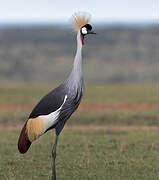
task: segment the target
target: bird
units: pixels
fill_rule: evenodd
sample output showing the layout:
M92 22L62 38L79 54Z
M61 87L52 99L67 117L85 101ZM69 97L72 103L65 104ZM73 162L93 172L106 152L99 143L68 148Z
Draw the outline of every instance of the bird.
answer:
M56 137L53 145L52 154L52 180L56 180L56 170L55 166L56 150L58 138L66 122L72 114L78 107L81 101L81 99L84 93L84 83L82 69L82 48L85 44L85 36L89 34L97 34L92 30L92 26L89 23L90 19L90 15L87 13L75 13L72 17L75 30L77 34L77 48L76 53L72 67L72 69L66 80L62 83L56 88L52 90L40 100L37 104L33 109L25 123L21 131L18 141L18 148L19 152L23 154L27 152L32 143L36 140L41 136L50 130L55 129Z

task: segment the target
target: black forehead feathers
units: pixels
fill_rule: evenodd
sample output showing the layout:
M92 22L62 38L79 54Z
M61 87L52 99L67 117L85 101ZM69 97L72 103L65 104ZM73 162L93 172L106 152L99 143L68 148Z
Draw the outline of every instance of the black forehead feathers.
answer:
M89 24L87 24L82 27L86 27L88 30L92 30L92 26Z

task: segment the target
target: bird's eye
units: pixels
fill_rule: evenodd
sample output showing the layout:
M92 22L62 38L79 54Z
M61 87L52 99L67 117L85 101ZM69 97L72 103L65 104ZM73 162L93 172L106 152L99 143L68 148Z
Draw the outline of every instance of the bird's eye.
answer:
M81 30L82 34L85 34L83 35L87 34L87 30L86 27L83 27Z

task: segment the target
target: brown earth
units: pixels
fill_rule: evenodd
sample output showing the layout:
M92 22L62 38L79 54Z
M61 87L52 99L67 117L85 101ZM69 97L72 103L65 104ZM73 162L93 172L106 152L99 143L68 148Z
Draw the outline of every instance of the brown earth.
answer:
M159 109L159 102L140 103L121 103L116 102L112 103L82 103L79 108L79 110L84 111L102 111L106 110L123 111L143 111L147 110L148 111L155 110ZM34 106L33 104L0 104L0 112L17 111L21 111L26 110L31 111Z
M32 104L0 104L0 112L16 111L28 110L30 110L35 106Z

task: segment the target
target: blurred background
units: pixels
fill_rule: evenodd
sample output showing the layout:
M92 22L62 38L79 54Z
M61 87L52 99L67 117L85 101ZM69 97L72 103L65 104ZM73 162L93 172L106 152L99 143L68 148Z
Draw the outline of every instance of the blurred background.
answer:
M76 49L76 34L72 31L71 17L74 12L89 12L92 16L91 23L94 29L99 34L96 36L90 36L86 38L86 44L83 49L84 63L84 73L86 83L100 84L111 83L132 83L159 82L159 73L158 69L159 63L159 13L158 9L159 2L156 0L152 1L148 0L133 1L129 0L109 1L83 1L76 2L72 0L66 2L46 0L24 1L19 0L9 1L1 1L0 12L0 83L19 83L58 83L65 79L70 71Z
M24 123L34 105L48 92L66 79L70 72L76 51L76 34L73 30L71 19L72 15L76 12L87 12L91 14L92 18L90 23L97 34L96 36L87 36L85 45L83 48L83 67L86 90L80 109L73 117L79 121L69 121L68 124L83 125L109 125L158 125L159 93L159 53L158 49L159 45L159 2L154 0L153 3L149 0L134 0L102 1L92 0L76 2L69 0L66 2L46 0L30 0L26 1L16 0L12 1L6 0L4 1L0 0L1 4L0 9L0 113L0 123L13 124Z

